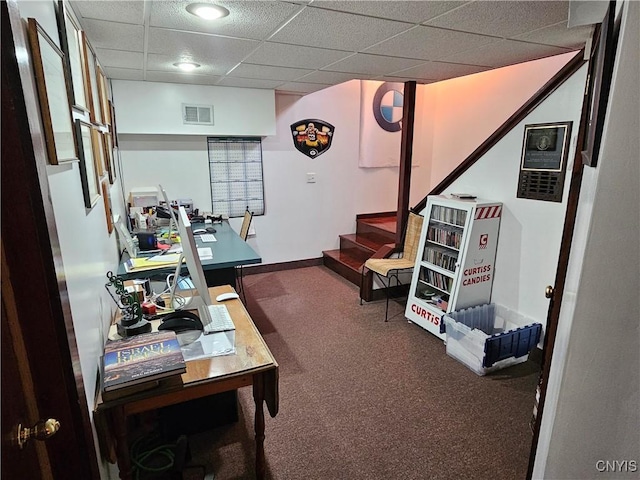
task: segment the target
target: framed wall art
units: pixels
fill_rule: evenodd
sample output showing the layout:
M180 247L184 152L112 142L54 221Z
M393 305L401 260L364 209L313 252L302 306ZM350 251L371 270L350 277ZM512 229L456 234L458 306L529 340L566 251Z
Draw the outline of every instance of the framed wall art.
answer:
M97 172L93 146L92 131L93 129L91 125L80 120L76 120L75 124L76 130L76 137L78 141L78 148L80 160L80 169L79 167L85 207L90 210L97 202L101 194L101 190L100 181Z
M87 87L86 91L87 95L87 101L89 108L91 121L95 124L102 124L103 120L101 108L100 96L98 83L96 57L83 30L82 33L82 40L84 63L85 83Z
M91 132L93 152L97 174L99 178L102 178L107 170L105 167L105 162L104 141L102 133L96 128L92 126Z
M109 102L108 100L110 110L111 118L111 130L113 143L114 147L118 148L118 141L116 124L116 120L115 109L110 99Z
M101 183L102 194L104 203L107 228L109 235L113 232L114 227L112 215L111 200L110 193L110 189L108 181L104 180Z
M103 142L105 157L105 164L110 184L114 183L116 177L115 170L115 162L113 154L113 148L111 134L108 132L103 132Z
M584 166L596 167L597 165L609 94L612 79L616 48L619 34L620 24L615 21L615 3L611 1L607 12L594 37L595 48L593 49L589 64L589 80L587 97L589 104L589 121L583 141L581 154Z
M50 164L54 165L78 159L77 148L67 87L64 60L64 54L41 27L34 18L28 18L28 34L32 53L36 83L38 94L48 159Z
M558 122L554 123L525 125L517 193L518 198L558 202L562 202L563 189L570 143L572 122Z
M84 78L80 28L63 0L58 0L58 10L57 14L59 30L59 35L62 49L65 54L65 62L67 70L67 74L69 98L73 107L84 111L88 111L86 99L86 88L84 82Z
M98 82L98 87L100 98L100 106L103 120L103 124L107 125L111 125L111 113L109 107L108 92L108 88L107 79L102 69L98 65L96 73Z

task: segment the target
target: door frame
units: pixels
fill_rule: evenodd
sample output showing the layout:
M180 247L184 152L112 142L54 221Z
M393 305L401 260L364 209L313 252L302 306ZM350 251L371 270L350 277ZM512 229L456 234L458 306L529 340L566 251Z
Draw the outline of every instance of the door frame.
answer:
M26 24L20 15L16 0L1 1L2 31L2 170L2 275L3 292L13 290L13 300L8 304L3 294L3 306L7 306L7 319L14 324L9 345L27 376L22 375L20 387L32 408L27 412L28 418L18 418L2 426L3 442L18 423L32 427L40 419L52 417L60 421L60 430L46 442L29 441L23 449L46 449L47 464L41 461L41 468L50 469L49 473L41 470L42 478L100 478L96 450L75 337L58 236L48 182L49 168L67 168L48 166L42 128L29 56L15 53L30 51L26 35ZM10 455L10 447L2 459L17 463L7 467L21 472L20 455ZM17 367L3 364L1 369Z
M584 169L586 164L595 168L593 148L598 148L601 140L596 137L602 134L601 127L604 117L613 74L620 23L615 17L615 0L609 2L609 6L602 23L596 26L593 37L595 47L590 53L588 83L585 89L574 159L574 165L570 180L570 186L556 275L549 304L538 389L539 394L533 426L533 435L528 465L527 480L532 478L540 432L559 319L570 255Z

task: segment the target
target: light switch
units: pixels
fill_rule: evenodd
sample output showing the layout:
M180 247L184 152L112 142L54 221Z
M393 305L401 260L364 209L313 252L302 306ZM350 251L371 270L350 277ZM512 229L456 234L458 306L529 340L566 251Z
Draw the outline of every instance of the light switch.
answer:
M314 183L316 182L315 173L307 173L307 183Z

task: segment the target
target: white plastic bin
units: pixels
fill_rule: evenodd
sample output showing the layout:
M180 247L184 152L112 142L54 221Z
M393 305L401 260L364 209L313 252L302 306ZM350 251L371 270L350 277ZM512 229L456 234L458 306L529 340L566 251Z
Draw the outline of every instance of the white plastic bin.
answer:
M446 333L446 351L448 355L458 360L479 375L484 375L503 368L526 361L532 348L536 346L539 341L542 327L541 323L532 323L530 319L514 311L502 306L494 304L486 304L449 313L444 316L444 321Z

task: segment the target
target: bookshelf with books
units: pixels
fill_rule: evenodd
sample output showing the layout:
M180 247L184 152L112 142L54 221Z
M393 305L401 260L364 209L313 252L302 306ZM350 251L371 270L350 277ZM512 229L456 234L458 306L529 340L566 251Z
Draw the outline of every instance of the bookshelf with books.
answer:
M489 302L491 298L497 242L503 204L480 200L470 195L466 197L441 195L429 196L423 214L425 218L405 314L408 319L440 338L444 339L446 334L440 333L442 318L445 313Z

